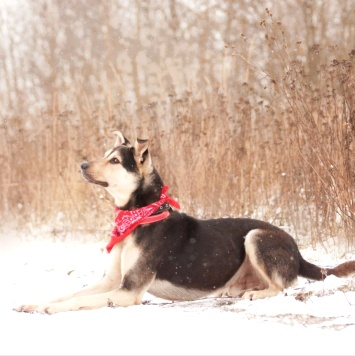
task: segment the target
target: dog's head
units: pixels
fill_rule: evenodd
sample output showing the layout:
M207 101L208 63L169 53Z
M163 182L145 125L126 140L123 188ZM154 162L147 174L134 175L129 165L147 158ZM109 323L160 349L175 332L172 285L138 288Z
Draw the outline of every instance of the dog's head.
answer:
M117 206L122 207L128 203L132 195L138 188L149 184L154 170L150 154L148 150L149 140L137 139L134 145L131 145L129 141L124 137L120 131L113 132L117 137L113 148L107 151L102 159L81 163L81 171L84 178L89 182L103 186L113 197Z

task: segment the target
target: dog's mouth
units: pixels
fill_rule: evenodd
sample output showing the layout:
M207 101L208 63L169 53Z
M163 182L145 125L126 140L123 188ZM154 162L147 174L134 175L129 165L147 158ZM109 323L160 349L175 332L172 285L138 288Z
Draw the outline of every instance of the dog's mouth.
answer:
M86 174L84 170L82 169L81 171L82 175L86 181L90 182L91 183L99 185L103 187L107 187L110 185L106 182L100 181L93 179L90 175Z

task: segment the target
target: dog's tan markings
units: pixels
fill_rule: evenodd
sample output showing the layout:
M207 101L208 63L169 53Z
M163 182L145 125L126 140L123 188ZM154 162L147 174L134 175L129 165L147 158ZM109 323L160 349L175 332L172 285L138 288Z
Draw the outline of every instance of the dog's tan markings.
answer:
M138 183L138 177L132 172L127 171L121 164L111 164L110 161L113 158L117 158L120 162L122 159L117 149L115 149L108 152L104 159L90 162L90 166L85 172L97 181L102 181L107 182L108 186L104 188L113 196L116 206L120 207L125 205L129 200L133 192L137 189Z
M120 178L116 181L110 180L110 172L108 168L107 176L109 177L109 186L105 188L112 196L114 199L116 206L121 207L127 204L130 199L133 192L137 189L138 181L136 176L132 173L127 172L123 167L119 175ZM118 183L126 182L124 186Z
M243 263L236 273L227 284L222 294L223 296L236 297L240 297L246 292L250 290L259 290L267 288L267 285L254 268L251 263L248 254Z
M261 290L254 290L248 291L243 294L243 299L247 299L251 300L260 299L277 295L283 288L283 281L281 277L275 272L273 276L269 276L266 272L265 267L262 260L261 260L256 247L256 240L261 237L264 231L256 229L258 230L253 230L248 233L245 238L245 249L248 256L251 264L254 269L261 279L267 287Z

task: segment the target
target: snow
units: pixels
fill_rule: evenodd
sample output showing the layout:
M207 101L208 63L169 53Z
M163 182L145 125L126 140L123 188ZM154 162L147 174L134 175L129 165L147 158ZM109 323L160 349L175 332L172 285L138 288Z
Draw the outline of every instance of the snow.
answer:
M2 284L0 314L0 355L187 355L295 355L353 355L355 351L353 339L355 332L355 278L339 279L331 275L321 282L313 282L300 278L299 284L274 297L262 300L248 301L237 299L216 299L208 298L190 302L168 302L146 294L146 304L124 308L106 308L89 311L68 312L50 315L18 313L12 310L14 306L24 303L45 301L77 290L101 277L103 273L107 256L104 249L106 242L62 236L25 236L2 232L0 236L0 278ZM348 259L355 259L355 254L348 253L340 260L321 248L301 250L305 258L322 266L334 265Z

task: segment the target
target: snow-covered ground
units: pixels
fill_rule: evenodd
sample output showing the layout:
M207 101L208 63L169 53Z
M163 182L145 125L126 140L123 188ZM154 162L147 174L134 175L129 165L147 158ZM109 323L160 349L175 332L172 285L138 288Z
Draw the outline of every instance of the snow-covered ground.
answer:
M0 236L0 266L1 294L0 317L0 355L196 355L295 355L355 355L354 337L355 333L355 278L339 279L330 275L324 282L311 282L301 278L298 285L273 298L251 302L238 299L205 299L192 302L173 303L157 299L147 293L145 300L147 304L125 308L106 308L90 311L69 312L52 315L17 313L11 309L18 304L43 301L74 291L100 278L104 272L106 255L104 249L106 242L78 241L73 238L53 237L25 237L3 232ZM302 251L305 258L324 266L334 265L347 259L355 259L355 253L349 253L340 258L320 248L314 250L310 248Z

